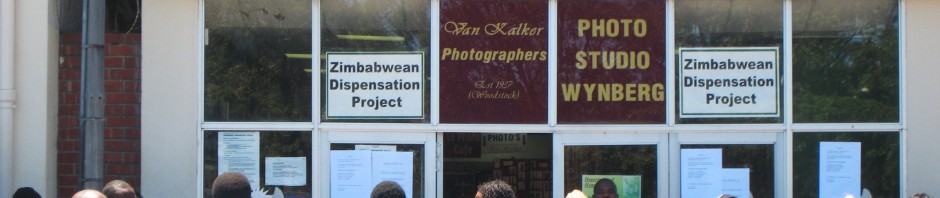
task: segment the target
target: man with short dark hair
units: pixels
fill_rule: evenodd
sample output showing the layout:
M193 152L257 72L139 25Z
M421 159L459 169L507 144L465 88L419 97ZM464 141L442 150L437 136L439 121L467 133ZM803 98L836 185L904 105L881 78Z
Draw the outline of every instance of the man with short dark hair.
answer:
M484 183L479 186L475 198L516 198L514 191L511 186L498 179Z
M617 191L617 187L613 181L607 178L604 178L597 181L594 186L592 198L616 198L620 195Z
M14 193L12 197L15 198L41 198L40 194L30 187L24 187L17 189Z
M225 172L217 177L214 181L212 187L212 198L251 198L252 189L248 180L247 177L237 172Z
M376 185L373 190L370 197L373 198L406 198L405 192L400 185L393 181L383 181Z
M102 190L102 193L109 198L137 198L135 190L131 185L126 182L122 180L114 180L107 183Z

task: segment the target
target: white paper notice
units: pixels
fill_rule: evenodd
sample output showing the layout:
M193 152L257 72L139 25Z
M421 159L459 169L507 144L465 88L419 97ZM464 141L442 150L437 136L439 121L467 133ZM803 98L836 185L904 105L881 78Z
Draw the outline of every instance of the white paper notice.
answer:
M371 179L371 155L372 151L364 150L335 150L330 152L330 193L333 198L361 198L369 197L372 189L374 185Z
M722 186L722 149L682 149L680 155L680 177L681 189L680 194L682 198L713 197L717 197L721 194Z
M395 151L397 150L397 146L393 145L355 145L355 149L353 150L362 150L381 151Z
M265 157L265 185L290 186L305 186L306 184L307 173L306 168L306 157Z
M383 181L393 181L399 184L404 189L406 197L412 197L413 183L413 152L372 152L372 181L374 186Z
M855 197L860 197L861 181L860 177L861 171L861 142L820 142L819 149L819 198L841 198L851 194Z
M218 139L218 175L227 172L239 172L247 177L251 186L252 190L258 190L260 187L260 132L219 132Z
M750 168L723 168L722 171L722 194L733 195L738 198L751 198L749 188L750 188L749 177Z

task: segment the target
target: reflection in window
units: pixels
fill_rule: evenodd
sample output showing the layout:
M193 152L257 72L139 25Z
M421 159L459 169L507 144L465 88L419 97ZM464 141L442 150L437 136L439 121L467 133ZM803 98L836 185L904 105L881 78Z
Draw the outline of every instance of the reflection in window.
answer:
M323 53L334 52L424 52L424 66L429 67L430 30L430 1L426 0L324 0L320 2L321 14L321 49ZM321 118L326 121L326 84L324 76L321 80ZM358 122L429 122L429 115L422 120L328 120L331 121ZM424 115L428 115L429 111L428 105L431 87L425 87ZM429 85L430 72L425 68L425 80L424 85ZM321 65L326 66L325 59L321 59Z
M420 198L424 196L424 159L424 145L420 144L403 144L391 145L369 144L359 144L337 143L330 144L330 150L334 151L337 150L357 150L357 145L364 146L389 147L394 147L396 152L411 152L413 155L413 179L412 186L413 184L412 194L413 198Z
M855 133L794 133L793 138L793 192L794 197L818 197L819 187L819 142L861 142L861 188L869 190L871 197L897 197L900 193L900 157L899 132L857 132Z
M794 116L794 122L899 122L899 87L898 0L856 1L795 0L793 4L793 24Z
M746 1L724 0L701 0L697 1L675 1L675 26L676 48L690 47L782 47L783 35L783 2L779 0L752 0ZM692 118L678 119L678 123L778 123L782 122L783 113L780 117L762 118ZM783 88L784 82L778 83ZM779 56L783 56L781 48ZM677 107L675 113L679 113ZM779 65L783 65L782 61Z
M774 197L774 145L770 144L764 145L682 145L680 149L722 149L722 168L746 168L750 169L750 189L751 197ZM797 198L802 196L793 196Z
M648 198L657 197L657 154L655 145L639 145L635 146L565 146L565 188L564 192L567 193L576 189L584 191L582 181L582 175L637 175L641 177L640 188L641 197ZM589 195L594 194L594 192L583 192ZM619 192L624 196L625 192Z
M260 161L260 180L261 188L265 191L273 194L275 187L279 189L284 193L285 197L301 197L305 198L312 197L311 189L312 185L312 173L311 136L311 131L269 131L259 132L255 131L249 133L260 133L260 149L258 158ZM306 185L302 186L292 186L270 185L265 180L265 162L267 157L305 157L306 161L305 166L305 170L307 174ZM219 141L219 131L208 131L204 133L203 190L204 197L211 197L212 185L218 174L218 170L220 161L218 153Z
M204 62L205 68L205 121L311 121L311 80L309 55L311 51L311 0L263 1L233 1L205 0L205 25L206 37Z

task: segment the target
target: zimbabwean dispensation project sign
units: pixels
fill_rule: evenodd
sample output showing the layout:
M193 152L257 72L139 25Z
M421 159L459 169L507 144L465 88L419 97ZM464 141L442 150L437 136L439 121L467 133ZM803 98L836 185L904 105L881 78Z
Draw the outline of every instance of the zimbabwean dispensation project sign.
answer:
M327 53L325 70L327 87L326 96L327 119L423 119L424 96L423 63L423 53L406 53Z
M679 61L677 62L680 118L756 117L778 117L780 113L780 74L779 49L775 47L745 47L741 48L679 48Z
M440 122L445 123L481 123L494 124L498 123L527 124L547 123L548 39L548 2L541 0L517 0L511 1L489 0L441 0L440 5L441 15L440 26Z
M656 123L665 123L665 95L666 91L665 84L665 1L633 0L607 1L594 1L572 0L570 1L558 1L558 90L557 98L558 122L566 124L600 123L619 124Z

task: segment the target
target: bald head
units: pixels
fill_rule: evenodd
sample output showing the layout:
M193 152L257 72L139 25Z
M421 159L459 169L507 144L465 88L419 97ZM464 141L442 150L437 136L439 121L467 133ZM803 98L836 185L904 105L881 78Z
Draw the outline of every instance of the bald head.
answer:
M71 197L73 198L106 198L106 196L97 190L87 189L88 190L83 190L76 193Z

